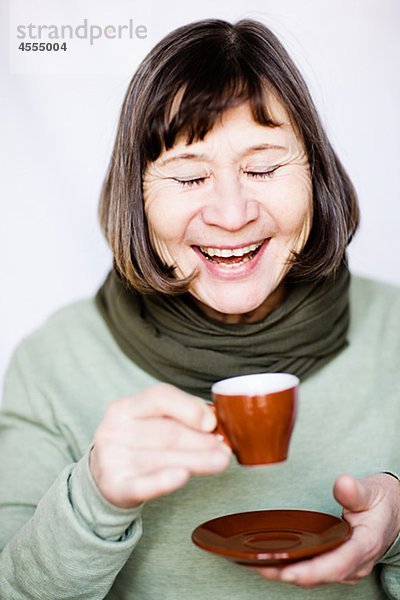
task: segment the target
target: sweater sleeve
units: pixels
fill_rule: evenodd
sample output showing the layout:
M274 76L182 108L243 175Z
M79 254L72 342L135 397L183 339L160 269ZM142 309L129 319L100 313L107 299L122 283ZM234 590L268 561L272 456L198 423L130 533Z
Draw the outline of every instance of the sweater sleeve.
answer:
M125 563L141 536L140 508L129 510L113 506L102 497L90 475L87 454L75 461L66 441L54 421L50 403L45 402L45 391L39 389L24 368L23 346L14 355L6 377L0 424L0 585L2 600L36 599L47 600L74 598L85 600L97 600L105 598L118 573Z
M400 600L400 532L392 544L382 557L379 562L382 565L381 576L382 585L388 598L392 600Z

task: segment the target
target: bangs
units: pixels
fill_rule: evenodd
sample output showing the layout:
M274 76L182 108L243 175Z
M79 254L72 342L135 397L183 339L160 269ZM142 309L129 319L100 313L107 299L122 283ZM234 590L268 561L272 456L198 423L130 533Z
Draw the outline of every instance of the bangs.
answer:
M240 64L234 57L227 61L226 54L224 60L217 61L215 57L212 65L204 56L204 65L187 65L188 71L181 76L170 89L168 95L149 115L149 126L143 146L144 165L157 159L163 151L173 147L178 138L186 137L186 144L202 140L227 110L238 106L247 101L250 106L255 122L268 127L276 127L282 125L273 116L268 100L271 95L275 95L266 79L257 74L248 66Z

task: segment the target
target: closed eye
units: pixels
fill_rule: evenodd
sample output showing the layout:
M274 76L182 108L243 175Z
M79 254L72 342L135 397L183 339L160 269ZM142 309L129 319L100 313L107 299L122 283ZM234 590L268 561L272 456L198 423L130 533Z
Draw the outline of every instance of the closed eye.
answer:
M190 179L183 179L173 178L173 180L180 184L184 188L191 188L199 186L205 182L210 176L204 176ZM280 165L266 171L243 171L246 175L253 179L258 179L263 180L272 178L277 169L281 166Z
M272 178L275 173L279 167L280 166L277 166L272 169L265 171L244 171L244 173L248 176L253 179L260 179L264 180L267 179Z
M185 180L174 178L173 177L174 181L178 182L182 187L187 188L195 187L200 185L205 182L207 178L208 180L208 177L199 177L197 178L189 179Z

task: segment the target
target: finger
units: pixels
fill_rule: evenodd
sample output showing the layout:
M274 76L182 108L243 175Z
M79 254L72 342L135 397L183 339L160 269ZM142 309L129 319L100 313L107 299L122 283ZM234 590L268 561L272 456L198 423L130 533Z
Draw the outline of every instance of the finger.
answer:
M186 469L179 467L172 467L161 471L135 478L131 483L126 486L124 494L126 498L125 503L128 505L133 503L137 504L145 501L154 499L160 496L167 495L184 486L190 478L190 474Z
M307 587L327 583L340 582L352 576L356 571L360 563L359 557L363 552L358 543L351 539L337 549L326 553L313 559L283 568L280 574L280 581L288 582Z
M208 451L183 451L171 449L166 449L163 451L148 449L144 450L140 449L135 449L132 453L131 458L132 468L131 466L132 475L136 476L147 475L159 471L172 468L179 468L184 469L192 475L204 475L216 473L223 471L229 466L231 455L231 451L221 444L219 449Z
M333 492L336 500L347 510L353 512L360 512L366 510L373 504L375 497L373 486L367 484L360 480L358 480L349 475L340 475L335 482Z
M250 567L256 571L266 579L270 580L275 581L285 580L283 573L283 567L266 567L258 568ZM368 563L368 567L364 567L358 570L358 571L340 582L344 584L353 585L358 582L363 578L370 574L372 570L373 566ZM316 579L307 581L306 587L311 587L318 584ZM290 583L297 584L300 582L294 580ZM318 582L321 583L326 583L324 582Z
M107 411L117 418L126 417L128 414L131 418L144 419L154 417L169 417L176 420L189 427L200 430L210 432L216 427L216 418L213 412L202 399L186 393L171 385L167 384L159 384L145 389L141 393L131 397L124 398L113 403L112 402Z
M127 438L127 442L132 446L144 449L169 448L179 450L208 450L220 448L221 443L217 436L207 433L199 432L180 423L174 420L165 418L157 418L153 419L144 419L131 421L127 423L125 434Z
M262 567L260 568L254 568L257 572L265 578L273 581L280 580L281 576L282 568L276 567Z
M353 585L369 575L370 575L373 569L374 565L369 566L371 567L361 569L357 571L357 572L341 581L341 583L346 584Z
M353 574L341 581L341 583L346 584L353 585L369 575L370 575L375 565L376 564L366 563L366 566L363 567L359 569Z

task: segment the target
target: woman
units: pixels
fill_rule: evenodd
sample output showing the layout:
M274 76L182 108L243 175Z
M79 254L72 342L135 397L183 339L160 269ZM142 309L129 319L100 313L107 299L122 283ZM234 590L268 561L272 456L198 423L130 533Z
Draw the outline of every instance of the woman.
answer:
M400 302L397 290L349 276L344 252L357 226L358 210L353 187L327 139L301 76L274 35L259 22L207 20L182 27L164 38L141 64L129 87L122 110L116 142L100 205L101 224L114 253L114 268L94 300L82 301L60 311L17 348L8 372L0 428L0 495L1 543L0 578L2 598L85 599L275 598L400 598L399 560L400 485L393 473L398 469L399 385L396 381L399 345L397 329ZM248 569L207 554L190 543L191 530L212 517L240 511L286 507L306 508L342 514L354 528L350 540L325 555L281 568ZM212 434L216 419L206 403L212 382L225 376L264 371L289 371L301 377L301 404L288 462L252 470L238 466L227 447Z

